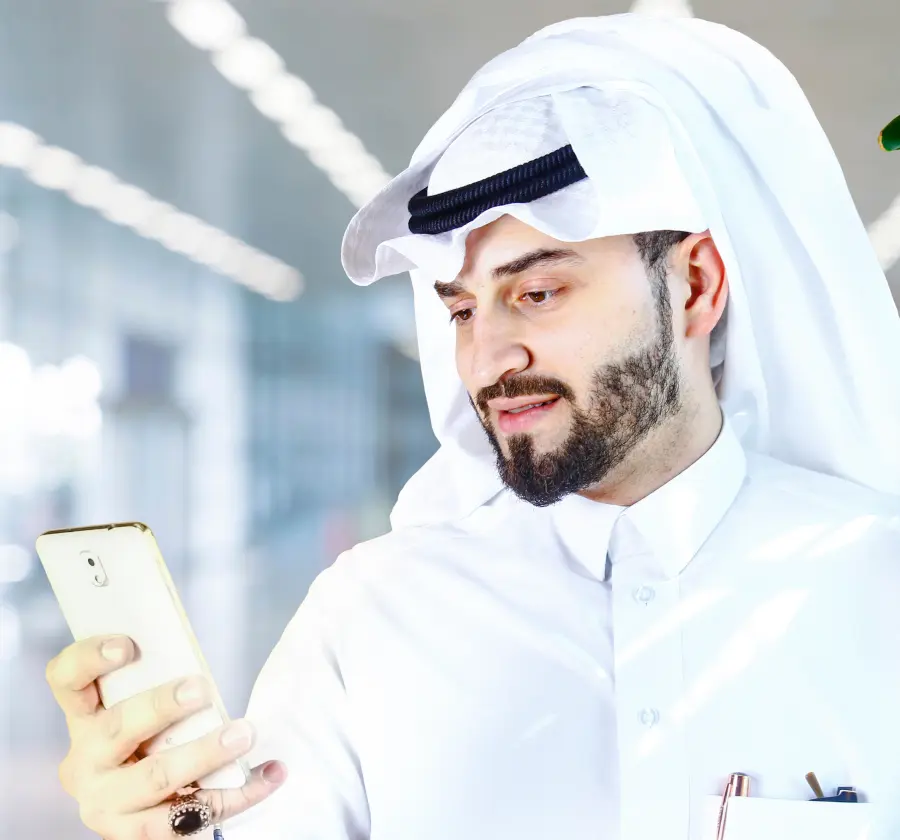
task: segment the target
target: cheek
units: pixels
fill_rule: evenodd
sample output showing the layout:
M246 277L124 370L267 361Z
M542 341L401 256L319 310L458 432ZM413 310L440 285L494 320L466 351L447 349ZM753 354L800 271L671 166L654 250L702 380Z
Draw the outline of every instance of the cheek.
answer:
M593 388L595 373L607 365L620 362L645 345L651 330L655 329L655 314L628 304L608 309L600 316L585 315L572 320L543 336L538 349L537 342L533 343L536 368L561 379L573 389L580 404L584 404Z
M568 370L573 379L578 377L579 371L594 369L605 362L617 358L628 339L628 331L634 320L634 313L616 313L611 317L579 317L559 326L542 339L540 355L546 362L562 370Z
M467 392L474 397L474 390L476 390L473 382L471 358L471 351L464 343L457 340L455 352L455 364L457 373Z

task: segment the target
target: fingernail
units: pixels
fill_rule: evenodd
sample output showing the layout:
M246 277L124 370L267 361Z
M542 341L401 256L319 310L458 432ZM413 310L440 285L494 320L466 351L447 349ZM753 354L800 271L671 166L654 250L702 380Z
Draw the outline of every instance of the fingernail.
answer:
M122 662L126 658L127 652L126 646L123 641L118 639L104 642L101 647L101 655L110 662Z
M206 701L207 697L205 681L198 677L192 677L185 680L177 686L175 695L176 702L182 707L189 708L200 706Z
M248 749L251 745L253 736L253 729L247 721L241 720L233 723L221 733L220 740L222 746L234 751L240 751Z
M284 782L287 776L287 768L279 762L275 761L264 766L261 775L265 782L272 785L278 785Z

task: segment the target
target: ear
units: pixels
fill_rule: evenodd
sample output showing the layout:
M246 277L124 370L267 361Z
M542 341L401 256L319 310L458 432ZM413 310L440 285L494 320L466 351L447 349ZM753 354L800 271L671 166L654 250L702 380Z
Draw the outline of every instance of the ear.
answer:
M728 279L723 260L708 230L701 233L692 234L676 246L677 252L674 256L673 267L686 286L684 307L685 323L685 337L700 337L709 336L721 318L728 298Z

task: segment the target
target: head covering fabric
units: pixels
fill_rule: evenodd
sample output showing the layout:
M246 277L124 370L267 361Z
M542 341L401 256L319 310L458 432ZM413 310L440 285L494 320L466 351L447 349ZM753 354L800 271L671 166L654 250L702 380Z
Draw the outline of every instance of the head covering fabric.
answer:
M361 286L407 269L412 274L420 358L431 420L441 448L403 489L391 517L394 528L450 520L466 515L502 490L492 451L455 369L455 332L431 285L454 278L463 265L467 233L507 213L563 242L665 229L697 232L709 229L727 268L730 290L726 326L713 337L717 389L724 412L747 449L900 496L900 323L889 290L832 148L796 80L774 56L754 41L728 28L702 20L618 15L574 20L550 26L490 62L476 74L415 150L409 166L354 216L343 239L342 260L349 277ZM459 188L552 152L570 143L588 177L536 201L490 208L460 228L435 235L409 233L408 200L425 189L429 195Z

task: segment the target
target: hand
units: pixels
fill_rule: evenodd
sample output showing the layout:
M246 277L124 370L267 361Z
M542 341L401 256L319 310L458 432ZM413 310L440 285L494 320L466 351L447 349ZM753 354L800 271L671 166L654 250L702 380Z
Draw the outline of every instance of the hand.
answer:
M199 676L156 688L106 709L102 707L95 679L128 663L134 655L134 644L126 637L102 637L80 641L66 648L47 667L47 679L66 718L71 742L69 752L60 767L60 779L66 791L78 801L83 824L107 840L173 840L167 821L169 802L178 791L251 750L254 734L248 722L238 721L195 741L139 760L135 754L140 745L170 725L209 704L209 688ZM286 778L286 769L278 761L255 767L250 781L242 789L197 791L196 797L211 806L213 822L220 822L265 800Z

